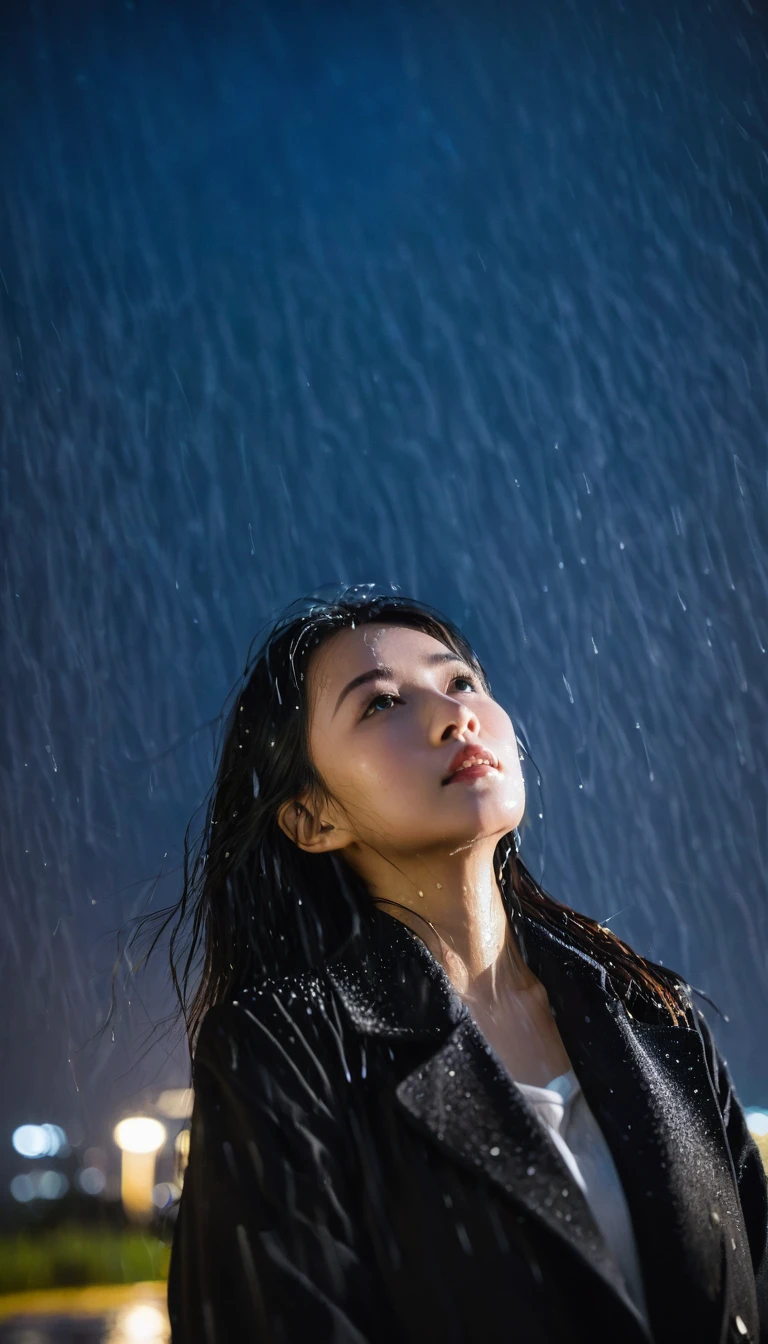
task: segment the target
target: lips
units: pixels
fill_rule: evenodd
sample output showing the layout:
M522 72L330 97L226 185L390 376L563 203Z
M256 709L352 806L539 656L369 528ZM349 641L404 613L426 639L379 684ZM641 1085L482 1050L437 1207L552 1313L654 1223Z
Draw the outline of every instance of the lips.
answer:
M470 760L498 768L498 760L492 752L476 744L463 744L452 760L448 774L442 783L446 785L456 773L465 763Z

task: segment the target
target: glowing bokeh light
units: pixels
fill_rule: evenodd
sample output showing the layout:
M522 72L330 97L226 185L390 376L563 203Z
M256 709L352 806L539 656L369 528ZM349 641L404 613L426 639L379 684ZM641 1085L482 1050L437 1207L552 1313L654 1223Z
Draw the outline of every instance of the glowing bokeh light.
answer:
M169 1337L169 1329L167 1317L158 1307L147 1303L143 1303L130 1306L120 1311L106 1340L106 1344L165 1344Z
M746 1109L746 1115L748 1127L753 1136L762 1138L768 1136L768 1111L755 1107Z
M164 1142L166 1135L165 1127L157 1120L147 1117L130 1117L119 1122L114 1131L114 1138L117 1145L123 1152L138 1153L156 1153Z
M180 1120L188 1119L192 1115L193 1097L193 1089L168 1089L161 1093L156 1104L159 1111L168 1118Z
M51 1169L25 1174L18 1174L10 1183L10 1191L13 1198L20 1202L26 1203L35 1198L54 1200L61 1198L69 1188L69 1181L63 1174Z
M69 1188L69 1181L62 1173L54 1170L46 1170L37 1174L37 1195L44 1199L53 1200L61 1198Z
M86 1194L96 1196L104 1191L106 1184L106 1177L99 1167L90 1166L83 1169L79 1172L76 1178L76 1182L81 1190Z
M181 1193L180 1187L172 1182L162 1182L154 1186L152 1193L152 1202L156 1208L163 1210L168 1208L174 1201L178 1199Z
M67 1136L60 1126L49 1124L38 1125L26 1124L16 1128L13 1132L11 1141L14 1149L21 1156L32 1159L55 1156L59 1154L64 1155L64 1150L68 1150Z
M19 1202L25 1203L34 1198L35 1192L33 1183L29 1175L19 1174L12 1179L10 1183L10 1191L13 1198Z

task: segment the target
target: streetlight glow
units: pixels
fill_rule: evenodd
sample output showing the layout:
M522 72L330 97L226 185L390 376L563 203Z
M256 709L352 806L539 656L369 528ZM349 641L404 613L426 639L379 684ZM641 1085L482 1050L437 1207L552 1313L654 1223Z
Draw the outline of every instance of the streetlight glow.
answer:
M156 1104L157 1109L167 1118L182 1120L189 1119L192 1113L193 1099L193 1089L167 1089L161 1092Z
M114 1140L122 1152L121 1173L121 1197L126 1214L135 1222L148 1222L153 1211L152 1193L155 1183L156 1154L166 1140L166 1128L158 1121L149 1117L128 1117L117 1124L114 1130Z
M114 1138L117 1145L122 1151L137 1154L155 1154L162 1146L166 1137L165 1127L158 1120L147 1117L131 1117L123 1120L115 1127Z
M757 1107L749 1107L746 1112L746 1116L749 1130L756 1138L768 1136L768 1111Z
M767 1173L768 1173L768 1110L761 1107L747 1107L745 1113L748 1127L756 1144Z

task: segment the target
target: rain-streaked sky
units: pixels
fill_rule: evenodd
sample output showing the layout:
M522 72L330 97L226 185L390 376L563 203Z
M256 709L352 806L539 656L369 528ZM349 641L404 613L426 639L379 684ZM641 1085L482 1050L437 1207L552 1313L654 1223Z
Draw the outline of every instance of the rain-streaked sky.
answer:
M107 1015L118 927L179 895L184 829L212 783L214 718L241 672L252 637L283 605L321 583L388 582L443 609L466 628L542 774L530 770L524 860L546 888L709 993L731 1021L708 1015L745 1105L768 1105L767 578L768 23L748 0L678 4L657 0L304 3L52 3L20 3L0 55L0 386L3 516L2 840L4 931L0 1012L4 1025L0 1176L15 1171L8 1135L17 1123L45 1120L107 1147L114 1121L188 1078L184 1046L161 1025L174 1004L163 963L131 985L121 960L113 1025L88 1045Z

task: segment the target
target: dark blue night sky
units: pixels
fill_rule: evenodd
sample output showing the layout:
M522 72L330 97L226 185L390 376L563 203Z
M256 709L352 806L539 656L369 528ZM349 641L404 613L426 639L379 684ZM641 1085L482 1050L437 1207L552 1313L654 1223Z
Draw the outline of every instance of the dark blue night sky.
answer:
M699 5L649 0L517 3L136 3L19 4L1 43L0 378L3 531L2 828L4 914L1 1012L6 1040L0 1154L3 1188L17 1167L9 1131L23 1121L49 1121L108 1149L113 1121L188 1078L184 1045L163 1023L175 1005L162 962L131 982L128 955L120 963L114 1026L92 1041L107 1014L118 927L179 895L184 828L211 784L216 715L242 669L251 638L284 604L322 583L385 581L443 608L467 630L542 773L529 772L524 860L546 888L706 990L731 1021L710 1017L745 1105L768 1105L768 945L766 743L768 716L768 344L768 139L765 18L746 0Z

